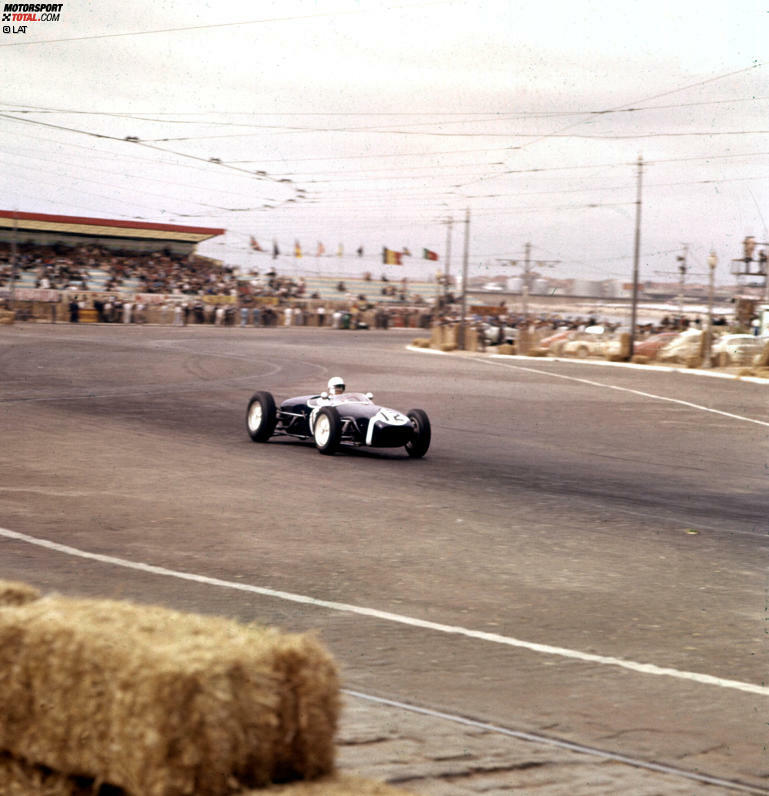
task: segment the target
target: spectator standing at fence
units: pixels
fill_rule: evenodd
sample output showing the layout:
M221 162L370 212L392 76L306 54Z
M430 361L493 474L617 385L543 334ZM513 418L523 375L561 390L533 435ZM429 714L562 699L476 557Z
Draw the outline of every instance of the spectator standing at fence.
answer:
M69 303L69 307L70 323L79 323L79 304L77 298L77 296L73 296Z

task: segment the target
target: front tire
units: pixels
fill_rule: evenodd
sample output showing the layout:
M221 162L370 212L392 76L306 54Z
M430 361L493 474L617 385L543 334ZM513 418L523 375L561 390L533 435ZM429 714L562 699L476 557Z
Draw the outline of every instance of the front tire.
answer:
M411 421L413 429L413 435L411 440L405 444L405 448L408 455L413 458L420 458L424 456L429 448L431 440L431 428L428 416L422 409L412 409L407 412L407 416Z
M277 421L276 405L272 393L261 391L255 393L249 401L246 417L246 425L249 435L254 442L266 442L273 434Z
M321 454L328 455L332 455L339 447L342 434L342 424L337 409L332 406L321 407L318 413L313 426L313 436L317 449Z

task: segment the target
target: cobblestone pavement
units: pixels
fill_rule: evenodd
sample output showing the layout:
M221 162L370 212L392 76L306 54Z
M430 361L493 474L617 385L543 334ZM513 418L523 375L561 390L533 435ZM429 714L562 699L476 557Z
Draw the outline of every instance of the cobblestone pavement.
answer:
M513 792L577 796L594 796L602 794L631 794L638 796L703 793L708 794L769 793L759 788L710 784L674 774L646 769L604 757L512 737L496 732L346 695L341 724L337 739L338 765L342 772L384 782L421 796L502 796Z

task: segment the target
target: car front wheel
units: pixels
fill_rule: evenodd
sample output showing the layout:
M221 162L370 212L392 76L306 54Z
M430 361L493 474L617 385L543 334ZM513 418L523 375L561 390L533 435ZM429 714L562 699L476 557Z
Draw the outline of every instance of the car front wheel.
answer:
M407 412L407 417L411 420L413 431L412 438L406 443L405 448L408 455L413 458L420 458L424 456L429 448L431 440L431 428L428 416L422 409L412 409Z
M254 442L266 442L274 432L277 420L276 407L272 393L261 391L255 393L249 401L246 417L246 424L249 435Z
M334 406L327 406L320 409L314 423L313 432L314 441L319 452L326 455L332 455L338 448L340 443L342 431L342 424L338 412Z

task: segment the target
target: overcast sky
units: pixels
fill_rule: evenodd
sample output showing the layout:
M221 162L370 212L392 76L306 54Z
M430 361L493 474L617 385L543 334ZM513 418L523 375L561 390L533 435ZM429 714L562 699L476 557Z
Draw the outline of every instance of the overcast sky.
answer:
M769 13L765 3L736 0L727 5L689 2L453 0L428 2L356 0L251 0L247 2L131 2L64 0L58 22L5 22L0 41L1 86L0 105L1 208L12 210L140 220L226 228L227 236L203 245L200 250L229 263L268 268L271 258L248 250L251 235L268 251L277 239L284 273L380 271L381 248L410 249L407 273L424 276L437 268L420 257L425 247L446 256L447 218L453 218L451 266L460 270L467 212L469 208L469 260L472 274L517 274L528 241L534 262L549 263L548 276L629 279L632 272L637 159L643 157L641 278L672 282L685 243L692 281L702 281L711 247L719 254L718 282L729 282L729 260L740 256L745 235L769 242L769 69L762 60L769 45ZM332 256L342 243L345 257L315 257L319 241ZM298 264L290 255L297 239L305 255ZM359 245L367 252L363 261L353 255Z

